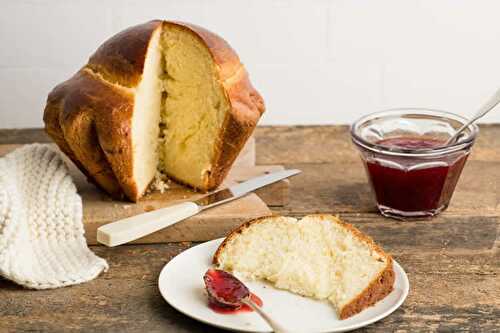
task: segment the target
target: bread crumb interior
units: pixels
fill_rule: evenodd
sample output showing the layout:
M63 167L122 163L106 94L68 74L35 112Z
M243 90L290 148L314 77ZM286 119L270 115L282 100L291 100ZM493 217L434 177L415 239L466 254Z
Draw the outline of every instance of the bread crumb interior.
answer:
M162 55L159 45L161 34L161 30L157 28L152 37L148 49L145 61L142 80L138 86L135 94L134 109L134 115L132 121L133 176L136 181L138 189L138 193L143 194L151 182L157 171L158 159L157 145L159 130L161 100L162 90L160 78L162 71Z
M167 24L162 31L161 46L163 54L164 73L162 79L163 95L161 115L161 143L159 148L160 170L177 180L203 190L207 185L207 179L212 171L216 142L226 114L230 107L225 97L222 86L219 81L214 62L205 45L196 37L182 28Z
M308 216L300 220L287 217L273 217L253 225L229 242L226 248L219 257L220 268L231 271L244 278L267 280L278 288L288 290L298 294L319 299L328 299L339 311L365 289L387 265L387 258L375 251L366 243L354 236L352 232L341 224L326 218Z
M207 48L200 39L182 28L166 24L155 32L148 48L142 80L137 88L132 125L132 134L134 165L134 177L137 181L139 193L144 193L150 184L156 187L164 181L164 175L202 190L206 191L215 156L218 137L226 115L230 108L218 76L216 66Z

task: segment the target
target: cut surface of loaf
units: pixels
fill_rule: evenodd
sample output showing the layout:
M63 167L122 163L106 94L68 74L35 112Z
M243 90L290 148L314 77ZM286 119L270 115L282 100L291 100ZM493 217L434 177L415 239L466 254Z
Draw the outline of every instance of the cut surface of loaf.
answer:
M248 75L235 52L222 38L200 27L185 23L156 20L126 29L106 41L90 58L88 64L70 79L60 84L49 94L44 114L46 131L58 145L93 182L115 197L125 196L134 202L142 196L159 171L178 181L203 191L211 190L220 185L264 110L263 100L250 83Z
M162 47L164 54L165 70L166 74L163 80L163 86L166 92L162 107L162 135L164 139L160 152L160 158L165 172L172 177L184 183L190 184L199 189L210 189L210 174L213 170L212 162L217 151L206 147L215 147L226 116L231 108L231 104L226 98L223 85L219 82L219 78L216 66L209 51L195 34L190 33L180 26L167 24L162 34Z
M218 268L234 272L244 278L267 280L278 288L288 290L301 295L318 299L325 299L332 303L341 319L347 318L382 299L392 291L394 282L392 259L369 238L352 226L341 221L337 217L330 215L311 215L298 220L294 218L277 216L258 219L243 225L228 236L215 253L213 261Z

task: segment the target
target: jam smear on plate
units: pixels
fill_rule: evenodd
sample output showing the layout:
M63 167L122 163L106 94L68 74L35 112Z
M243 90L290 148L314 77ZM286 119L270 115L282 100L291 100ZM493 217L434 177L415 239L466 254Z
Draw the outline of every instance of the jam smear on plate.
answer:
M215 312L221 314L234 314L244 312L253 312L254 310L246 304L242 304L239 308L234 308L222 306L217 303L212 302L211 303L209 299L209 308L213 310ZM250 295L251 300L260 307L262 307L263 303L261 299L256 295L252 293Z

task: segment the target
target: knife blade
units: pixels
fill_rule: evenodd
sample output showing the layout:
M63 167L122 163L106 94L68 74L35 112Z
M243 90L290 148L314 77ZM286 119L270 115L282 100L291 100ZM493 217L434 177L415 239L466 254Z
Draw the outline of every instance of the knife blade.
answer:
M297 169L291 169L289 170L284 170L271 173L262 176L256 177L233 186L218 190L194 201L199 206L201 210L204 210L233 200L241 197L255 190L267 185L271 184L300 173L301 171Z
M296 169L278 171L250 179L233 186L218 190L193 201L185 202L164 208L130 217L98 227L97 234L97 240L98 242L111 247L127 243L179 222L204 210L223 204L241 197L260 188L295 175L302 171Z

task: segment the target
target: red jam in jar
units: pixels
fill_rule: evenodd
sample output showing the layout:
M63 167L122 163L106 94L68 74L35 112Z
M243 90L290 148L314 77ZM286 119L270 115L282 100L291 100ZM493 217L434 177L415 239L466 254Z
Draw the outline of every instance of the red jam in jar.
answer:
M404 163L398 164L397 160L392 163L385 163L379 160L366 160L366 167L378 204L399 211L410 212L435 211L447 205L450 200L468 155L462 155L452 162L446 159L413 165L405 168ZM380 139L376 144L384 146L419 150L437 148L444 144L444 140L409 138L403 138Z
M477 125L469 125L456 142L446 145L447 139L469 121L460 116L444 111L416 108L403 108L382 111L366 115L354 123L351 128L351 139L359 151L380 212L385 216L401 219L435 216L447 208L476 137L478 130Z

